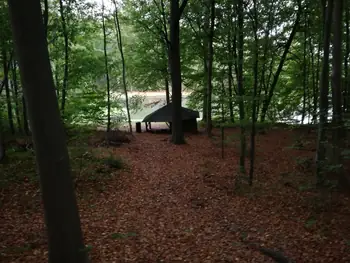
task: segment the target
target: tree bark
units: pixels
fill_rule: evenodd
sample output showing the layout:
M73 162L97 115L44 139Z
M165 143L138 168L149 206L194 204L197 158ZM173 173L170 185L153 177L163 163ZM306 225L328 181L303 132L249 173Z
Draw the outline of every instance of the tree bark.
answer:
M245 126L245 122L244 124L245 118L244 98L245 92L244 93L243 76L243 65L244 55L243 51L244 45L244 13L243 0L238 0L238 7L237 5L238 11L238 46L237 44L238 52L238 73L237 77L238 101L239 108L240 126L240 146L241 150L240 155L240 169L241 173L245 173L245 165L246 149Z
M4 159L6 155L6 150L4 142L3 131L3 129L2 120L0 116L0 164L3 159L4 161Z
M309 39L309 49L311 58L311 62L312 86L312 123L316 123L317 119L317 113L318 95L317 89L318 91L317 84L317 79L319 76L314 72L316 71L315 62L314 46L313 44L311 36Z
M212 137L212 87L213 65L213 59L214 53L213 44L215 16L215 0L209 0L209 3L208 8L210 8L210 27L208 37L208 67L207 94L207 112L206 125L206 129L208 137Z
M5 47L3 47L2 52L3 64L4 82L6 97L7 107L8 119L10 130L12 134L15 134L15 130L13 118L13 113L11 99L9 84L9 79L8 74L9 76L9 70L7 58L7 53L5 49Z
M48 0L44 0L44 5L43 18L44 22L45 36L47 39L48 27L48 23L49 13Z
M2 133L2 131L0 128L0 164L1 162L4 158L5 158L6 154L5 148L4 141Z
M18 129L19 132L22 133L22 127L20 115L19 106L18 88L17 77L17 64L15 60L14 61L13 59L11 68L12 70L12 85L14 92L15 111L17 123Z
M110 82L108 64L107 45L107 40L105 23L104 12L104 2L102 2L102 22L103 36L104 56L105 71L107 90L107 131L108 133L111 129L111 111L110 92Z
M232 4L229 2L227 2L227 8L229 12L229 19L230 23L228 31L227 40L227 47L229 56L228 59L228 80L228 93L229 97L228 99L228 103L230 118L231 122L234 123L234 119L233 90L233 65L234 53L232 45L232 36L234 32L232 32L234 29L232 10Z
M332 115L333 131L333 139L333 161L335 165L342 165L342 157L341 153L343 149L343 128L342 105L342 46L343 24L342 16L343 12L343 0L335 0L334 5L334 21L333 26L334 26L333 49L333 66L332 87L333 117ZM339 177L339 183L342 184L347 183L348 186L350 186L350 177L344 174L343 168L342 170L341 168L336 171Z
M301 8L299 7L298 11L297 12L297 17L289 37L285 45L284 51L282 55L277 69L275 74L271 85L266 98L264 99L262 108L261 113L261 122L265 122L267 112L273 96L275 88L276 88L280 73L282 72L282 69L291 45L298 28L299 24Z
M307 14L308 10L307 4L306 3L304 14L304 18L303 25L304 29L303 54L303 107L301 117L301 124L304 124L307 108L306 110L307 96L307 92L309 79L308 72L307 67L308 69L308 65L307 65L309 60L306 55L307 51L307 36L308 26L307 22L308 16Z
M257 111L256 113L258 117L260 113L261 100L261 95L264 88L266 94L267 92L267 88L269 84L270 83L266 83L266 78L265 74L266 70L266 67L268 63L268 53L270 49L270 33L273 28L273 27L275 16L274 17L275 11L275 6L272 2L267 2L268 6L267 8L271 10L269 13L268 18L267 27L265 28L264 37L263 53L262 60L262 68L261 72L260 82L258 86L258 92L257 97L258 95L257 107ZM272 66L273 59L272 57L271 60L271 64Z
M68 87L69 61L69 39L67 25L66 18L64 13L63 0L59 0L59 4L60 8L59 7L60 12L61 20L62 31L64 39L64 54L65 52L64 59L64 73L62 89L61 98L61 114L64 120L65 116L65 110L67 91Z
M170 27L171 57L171 68L172 90L172 135L171 139L172 143L177 144L184 144L185 142L183 130L181 106L182 97L181 76L180 49L180 24L179 22L181 14L183 11L187 2L188 1L184 0L183 1L180 7L178 0L171 0L170 11Z
M349 69L349 65L350 45L350 10L349 12L350 7L349 3L346 1L344 1L345 17L345 25L346 29L345 40L346 46L344 60L344 66L345 84L343 90L343 104L344 112L348 113L350 109L350 98L349 100L350 92L350 88Z
M24 95L22 95L22 109L23 121L23 125L24 131L26 135L30 135L30 131L28 121L27 108Z
M208 49L207 51L208 45L208 41L207 37L204 37L203 42L203 90L202 88L203 96L203 118L202 118L204 122L207 122L208 110L208 108L207 103L208 105L207 91L208 83L207 85L208 77Z
M171 67L170 52L170 43L168 35L168 31L167 22L168 20L166 16L165 9L165 5L163 0L161 0L161 11L163 28L164 32L163 36L164 40L164 46L167 63L165 79L166 99L166 103L169 104L170 102L170 97L169 80L169 76Z
M77 204L74 191L69 159L63 124L59 112L58 102L57 102L47 46L41 12L40 1L14 0L8 0L11 20L12 29L23 89L27 104L38 168L48 236L49 252L49 263L87 263L88 259L86 251L84 247Z
M118 46L120 53L122 61L122 71L123 87L126 100L125 102L126 106L128 120L129 126L129 132L132 133L132 127L131 120L129 103L127 86L126 81L126 67L124 55L123 51L122 38L121 33L117 6L115 0L113 0L113 1L115 8L115 18L114 16L115 25L117 33ZM167 98L169 95L168 93Z
M324 56L322 66L322 70L320 78L320 92L319 115L318 137L317 144L317 154L316 158L317 170L316 169L317 177L317 181L318 185L322 185L324 181L324 177L326 156L326 137L325 124L327 123L328 111L329 75L329 56L330 44L331 26L333 7L333 0L328 0L324 28L323 52Z
M254 49L255 47L254 54L253 66L254 84L253 92L252 113L252 120L251 139L250 160L249 181L249 185L252 186L253 184L254 171L255 157L255 147L256 125L256 112L257 108L256 103L258 87L258 69L259 63L258 65L259 51L259 42L258 35L257 30L258 32L258 22L257 5L256 0L253 0L253 12L254 12L252 24L253 29L254 33Z

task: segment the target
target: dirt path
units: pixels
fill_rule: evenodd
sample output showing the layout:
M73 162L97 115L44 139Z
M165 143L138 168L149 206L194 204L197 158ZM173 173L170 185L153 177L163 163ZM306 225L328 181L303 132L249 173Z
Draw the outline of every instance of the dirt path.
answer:
M286 254L298 262L350 262L349 247L345 242L349 237L349 231L342 231L341 225L348 224L350 217L347 210L342 206L332 214L332 221L327 219L321 212L313 226L306 228L311 212L307 202L309 195L279 183L280 174L295 169L295 157L302 154L293 150L284 150L290 143L289 135L281 133L262 136L258 139L258 165L257 170L258 182L252 193L245 189L240 190L244 193L234 192L234 178L238 169L238 153L236 145L230 145L226 150L226 157L223 161L220 156L220 148L203 135L191 136L187 138L187 145L177 146L171 145L167 140L170 135L150 134L137 134L134 141L129 145L114 149L114 154L123 157L128 167L125 172L117 172L100 194L79 189L82 224L87 245L91 246L91 255L94 262L261 262L273 261L242 245L241 240L246 239L271 248L281 248ZM41 211L37 211L24 218L14 226L15 232L7 240L22 233L22 244L31 239L37 243L35 248L23 253L18 257L10 257L12 262L45 262L45 246L41 216ZM8 220L16 214L20 215L19 208L15 208ZM2 235L6 231L1 227ZM33 225L33 218L37 223Z

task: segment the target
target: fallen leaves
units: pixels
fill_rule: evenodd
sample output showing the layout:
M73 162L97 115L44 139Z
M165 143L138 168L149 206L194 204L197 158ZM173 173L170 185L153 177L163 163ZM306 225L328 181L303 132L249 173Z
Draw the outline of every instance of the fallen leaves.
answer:
M242 244L242 240L251 241L272 249L282 249L287 256L298 262L350 262L350 230L346 227L350 218L348 198L338 194L331 216L326 216L328 212L314 213L308 200L314 197L315 193L285 186L281 181L281 174L287 174L294 180L293 185L298 183L297 166L295 160L297 156L311 156L315 153L289 148L293 132L285 130L274 130L267 134L258 136L257 143L256 180L252 189L243 187L239 193L234 191L235 179L238 169L239 152L235 143L226 143L225 158L222 160L220 145L213 143L204 135L189 136L186 140L188 145L175 146L165 140L170 135L138 133L131 143L113 149L112 154L122 158L128 169L115 171L118 175L93 183L84 183L78 186L78 197L82 227L87 245L93 262L269 262L273 261ZM28 182L21 186L17 186L1 198L0 229L0 262L47 262L47 248L42 209L38 195L33 195L39 190ZM104 148L100 148L100 154L103 155ZM23 209L25 202L30 204ZM82 173L88 172L86 168Z

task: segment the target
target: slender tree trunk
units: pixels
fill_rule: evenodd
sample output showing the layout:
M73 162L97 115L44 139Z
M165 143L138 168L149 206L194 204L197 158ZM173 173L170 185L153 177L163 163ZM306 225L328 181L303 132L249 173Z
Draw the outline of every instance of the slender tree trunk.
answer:
M276 88L280 73L282 72L282 69L291 45L298 28L299 24L301 8L299 7L298 11L297 12L297 17L289 37L286 43L285 48L279 63L278 67L274 76L273 80L266 98L264 99L261 114L261 122L265 122L267 112L273 96L275 88Z
M230 120L233 124L235 122L234 117L233 93L233 85L232 80L233 82L232 69L233 65L231 64L229 64L228 71L228 94L229 96L228 100L229 108Z
M204 40L203 43L204 48L203 61L203 84L204 82L203 89L203 112L203 118L202 118L204 122L207 122L208 110L208 99L207 94L208 94L207 90L208 84L207 85L208 77L208 65L207 60L208 62L207 45L207 40Z
M331 26L333 7L333 0L328 0L328 2L325 20L324 27L324 33L323 54L324 54L322 66L322 70L320 78L320 99L319 108L320 116L318 129L317 152L316 160L317 166L317 182L319 185L323 184L326 161L326 136L325 125L327 122L328 110L329 76L329 49L331 30Z
M166 76L164 80L165 80L166 96L166 103L169 104L170 102L170 97L169 80L169 76L171 67L170 52L170 43L168 34L167 19L168 21L165 11L165 5L163 0L160 1L161 5L162 21L164 34L163 39L164 37L164 45L166 57L167 59Z
M15 134L15 130L13 118L13 113L11 99L9 84L9 77L8 79L9 71L7 57L7 53L4 47L3 46L2 52L3 64L4 82L6 97L7 107L8 119L10 130L12 134Z
M213 59L214 53L213 44L215 16L215 0L209 0L209 3L208 8L210 8L210 27L208 37L208 66L207 97L207 111L206 128L207 134L210 138L212 135L212 87L213 65Z
M182 13L188 1L184 0L179 8L179 0L171 0L170 9L170 27L171 57L171 68L172 90L172 135L171 139L172 143L177 144L185 144L183 129L181 105L182 98L181 75L180 50L180 25L179 21Z
M169 80L167 75L166 77L165 75L164 80L165 87L166 93L166 104L169 104L170 102L170 95L169 84ZM168 71L167 72L166 70L167 74L168 75Z
M306 54L307 50L307 44L306 25L305 27L304 36L304 40L303 47L304 45L303 52L303 104L302 115L301 124L304 124L304 122L306 114L307 92L308 79L307 64L307 58ZM305 19L306 21L306 17L305 15ZM305 21L304 24L306 24Z
M123 84L124 92L126 100L125 102L126 106L128 120L129 126L129 132L132 133L132 127L131 120L129 103L127 87L126 80L126 68L124 55L123 50L122 39L118 14L117 6L115 0L113 0L113 1L115 8L115 25L117 33L118 45L122 61L122 68L123 68L122 72ZM166 96L169 97L169 95Z
M58 72L57 65L56 66L54 73L56 88L56 94L58 101L60 97L59 84L60 86L59 80L59 76Z
M230 27L228 31L227 42L227 47L229 56L228 59L228 93L229 97L228 99L228 103L230 118L231 122L234 123L234 115L233 94L233 61L234 57L233 53L232 40L233 28L234 28L233 24L232 5L229 1L228 3L227 8L228 9L230 13L229 18L230 23Z
M28 123L27 107L26 105L25 98L22 94L22 106L23 122L23 126L25 134L25 135L29 135L30 133L30 131Z
M77 204L74 191L69 159L65 136L64 128L60 117L58 104L56 98L54 85L45 35L41 12L40 1L14 0L8 0L12 27L24 94L28 107L29 117L33 134L33 139L41 186L41 190L48 234L49 254L49 263L84 263L88 262L86 250L84 246Z
M345 17L345 25L346 29L345 40L346 46L344 60L344 66L345 84L343 90L343 107L345 113L349 112L350 108L350 88L349 69L349 65L350 45L350 13L349 9L350 5L347 1L344 1Z
M105 71L107 90L107 131L108 133L111 129L111 111L110 92L110 82L108 64L107 45L106 31L104 13L104 4L102 1L102 21L103 37L104 55Z
M2 130L2 126L1 121L0 119L0 164L1 162L5 157L6 155L6 153L4 141Z
M221 103L221 122L224 123L226 122L226 117L225 119L226 114L225 107L225 96L226 98L225 89L225 85L223 79L221 82L221 93L220 91L221 99L220 97Z
M62 89L61 98L61 114L64 120L65 116L65 111L66 99L68 87L68 83L69 65L69 38L68 33L67 24L64 12L63 1L64 0L59 0L60 11L61 21L62 30L64 38L64 67L64 73Z
M312 107L312 123L316 123L317 119L317 109L318 97L317 79L319 76L315 74L316 69L315 65L315 61L314 46L312 42L312 38L310 36L309 41L309 45L311 60L311 65L312 83L312 96L313 100Z
M0 119L0 164L3 159L4 161L4 159L6 155L6 150L4 141L3 130L3 126L1 116Z
M318 91L315 93L318 94L314 98L315 115L315 124L317 121L317 112L319 100L319 96L320 83L321 79L320 75L321 65L321 52L323 47L324 37L324 32L326 21L327 3L326 5L327 0L321 0L322 5L322 9L323 25L320 30L319 35L318 48L317 55L316 74L316 87L315 87Z
M252 120L251 139L250 160L249 181L249 185L252 186L253 184L254 171L255 157L255 147L256 125L256 108L258 85L258 69L259 47L259 41L257 32L258 30L258 22L257 5L256 0L253 0L254 7L254 20L252 21L254 34L254 49L255 47L254 54L253 66L254 84L253 92L252 113Z
M18 92L17 73L17 67L16 62L14 59L12 62L12 80L14 93L15 111L17 123L18 129L19 132L22 133L22 127L19 108L19 102Z
M238 0L238 6L237 4L238 12L238 46L237 44L238 51L238 74L237 78L238 90L238 97L239 99L238 103L239 107L240 127L240 146L241 150L240 155L240 169L241 173L245 173L246 144L245 131L246 130L244 120L245 122L244 94L245 96L243 81L243 64L244 56L243 58L244 38L244 13L243 0Z
M268 19L267 26L265 29L263 50L262 63L262 68L261 72L260 82L258 86L258 91L257 98L258 96L256 115L259 116L260 112L261 100L262 102L261 96L263 89L267 92L266 86L267 88L269 84L270 83L266 83L266 67L268 63L268 53L270 49L270 33L273 27L275 16L274 18L275 11L275 7L272 2L267 2L268 6L267 8L272 10L269 13ZM272 63L273 59L273 58L271 58L271 65L274 64Z
M48 27L48 23L49 11L48 0L44 0L44 7L43 16L44 24L45 36L47 39Z
M342 16L343 12L343 0L334 0L334 21L333 26L334 26L333 49L333 66L332 87L333 93L332 91L333 113L332 119L333 127L333 134L332 138L333 142L333 160L335 165L342 165L342 158L341 154L343 147L343 129L342 106L342 46L343 24ZM343 169L339 168L337 172L339 176L339 184L347 183L348 186L350 186L350 176L344 176Z
M208 69L209 51L208 52L209 44L208 29L210 26L210 10L208 4L204 5L204 21L202 33L203 35L203 88L203 118L202 118L206 125L207 127L208 115L208 77L209 67Z

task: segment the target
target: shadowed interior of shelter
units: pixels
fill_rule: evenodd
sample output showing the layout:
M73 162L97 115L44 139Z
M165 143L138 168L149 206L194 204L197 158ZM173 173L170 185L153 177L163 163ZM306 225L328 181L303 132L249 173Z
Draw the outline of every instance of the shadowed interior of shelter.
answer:
M146 130L148 131L152 131L151 124L152 123L168 123L169 130L171 130L172 116L172 103L170 103L148 115L144 118L142 122L146 123ZM190 108L181 107L182 114L183 130L185 132L189 132L194 133L198 132L197 122L197 118L199 118L199 112L194 110L188 109Z

